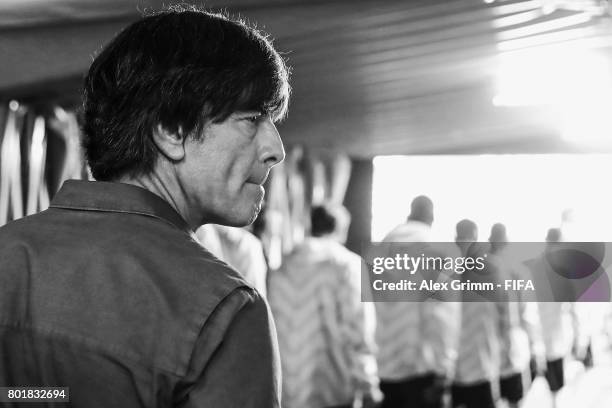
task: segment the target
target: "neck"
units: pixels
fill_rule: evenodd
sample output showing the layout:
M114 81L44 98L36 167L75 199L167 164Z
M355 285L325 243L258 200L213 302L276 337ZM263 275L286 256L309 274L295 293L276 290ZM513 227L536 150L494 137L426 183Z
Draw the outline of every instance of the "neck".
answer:
M429 227L431 227L432 222L427 221L417 218L408 217L407 220L409 222L417 222L425 225Z
M457 246L460 248L461 252L465 255L470 246L472 245L473 241L456 241Z
M177 213L182 216L192 230L197 229L201 224L188 203L186 195L177 178L169 176L167 172L160 171L157 168L148 174L134 177L125 176L116 181L123 183L134 185L145 189L159 196L172 206Z

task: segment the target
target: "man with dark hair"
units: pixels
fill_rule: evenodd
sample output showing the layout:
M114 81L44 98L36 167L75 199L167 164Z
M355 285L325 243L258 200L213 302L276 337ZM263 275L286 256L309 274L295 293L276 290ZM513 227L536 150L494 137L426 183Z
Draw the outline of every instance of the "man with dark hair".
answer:
M377 357L381 380L381 390L384 395L383 408L402 408L408 406L418 408L442 408L445 404L445 394L453 374L456 355L460 304L453 302L443 302L433 299L428 299L417 303L407 302L379 302L375 304L377 317L376 338L379 349ZM406 222L399 225L386 235L384 241L390 243L411 243L403 248L410 248L413 243L418 247L431 241L431 228L434 218L433 201L427 197L422 195L412 200L410 213ZM427 255L443 257L450 254L442 253L440 247L434 248L429 244L425 245ZM423 249L418 249L420 255Z
M373 350L374 312L372 303L361 302L360 284L361 258L343 246L350 221L349 213L344 207L329 204L312 208L311 214L312 236L299 245L284 259L281 268L269 273L268 299L277 324L283 374L283 404L289 408L352 408L357 401L364 408L373 407L379 396L376 366Z
M457 223L455 228L456 232L455 241L464 256L466 256L469 250L478 239L478 229L476 223L471 220L467 219L463 219Z
M351 219L349 212L344 206L325 205L320 206L315 206L311 211L311 235L315 237L328 237L343 244L346 242Z
M433 207L433 203L430 198L424 195L422 195L415 198L411 203L411 211L408 220L419 221L423 223L431 226L434 220Z
M257 217L264 194L263 186L271 167L283 160L285 153L274 122L285 114L289 94L288 73L283 60L263 35L241 22L192 8L174 8L142 19L123 30L95 59L85 80L83 125L85 152L96 182L66 181L48 210L0 228L0 386L69 387L71 407L279 407L279 365L274 326L265 301L235 270L220 262L194 240L193 231L204 223L244 226Z

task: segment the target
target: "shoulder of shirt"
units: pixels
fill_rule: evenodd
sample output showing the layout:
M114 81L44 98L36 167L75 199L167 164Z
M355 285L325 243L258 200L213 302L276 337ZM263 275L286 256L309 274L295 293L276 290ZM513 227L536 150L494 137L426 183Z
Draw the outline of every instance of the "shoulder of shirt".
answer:
M168 223L153 221L149 232L142 233L130 223L124 223L114 220L118 227L131 232L129 236L119 231L115 241L110 233L105 242L112 243L110 250L126 249L125 259L128 265L132 262L139 267L130 269L129 282L134 285L156 285L157 292L144 291L140 293L131 293L132 298L142 298L143 303L161 302L165 306L155 309L157 313L141 314L142 322L156 322L142 325L148 329L141 332L144 342L135 347L130 342L130 330L111 332L106 342L95 346L106 349L110 347L122 356L134 361L149 361L157 368L180 375L185 374L185 352L193 347L193 343L208 320L219 310L225 310L224 314L231 320L245 305L265 302L256 290L233 268L217 258L207 250L190 234ZM32 233L37 220L45 220L44 212L9 223L0 229L0 241L15 247L37 248L41 251L51 251L45 240ZM71 328L72 337L92 342L85 333ZM85 242L83 247L98 252L97 246ZM122 255L117 253L113 262L122 262ZM95 265L100 271L109 270L103 265ZM94 242L99 239L100 235L91 235ZM157 353L158 349L168 350L168 353ZM48 230L43 236L49 239ZM84 275L82 282L90 278ZM144 217L137 222L146 222ZM120 311L110 310L118 315Z
M306 270L311 274L321 274L331 276L338 272L342 275L347 272L360 271L361 261L361 257L338 242L330 239L310 237L300 244L287 256L279 270L270 273L270 278L274 280L279 274L292 273L302 273Z
M384 237L383 242L416 242L421 241L426 242L430 240L431 228L427 225L423 223L414 221L409 221L397 226Z
M217 306L217 310L225 309L229 311L231 316L235 316L242 310L247 307L255 307L268 304L265 299L257 289L249 285L245 285L235 288L226 295Z
M298 254L302 253L307 254L315 253L321 255L321 258L343 260L353 260L361 257L347 248L339 242L331 238L311 237L306 239L303 243L298 246L294 252Z

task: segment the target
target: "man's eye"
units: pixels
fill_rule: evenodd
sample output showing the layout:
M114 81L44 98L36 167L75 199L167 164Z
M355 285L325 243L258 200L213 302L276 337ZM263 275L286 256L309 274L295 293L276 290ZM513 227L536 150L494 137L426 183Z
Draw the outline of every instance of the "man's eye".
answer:
M245 116L245 120L250 121L248 122L256 123L261 119L262 115L260 114L255 114L257 115L253 115L246 117Z

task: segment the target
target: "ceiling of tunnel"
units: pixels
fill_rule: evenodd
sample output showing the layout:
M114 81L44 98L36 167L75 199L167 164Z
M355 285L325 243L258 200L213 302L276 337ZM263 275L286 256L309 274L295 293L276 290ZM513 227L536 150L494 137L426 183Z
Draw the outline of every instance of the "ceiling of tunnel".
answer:
M278 127L286 142L304 144L315 149L342 150L359 157L370 157L379 154L414 154L567 151L554 125L559 114L546 107L501 107L493 105L501 50L521 49L537 44L569 41L582 44L607 56L612 56L612 23L609 16L591 13L585 18L585 10L597 3L588 1L560 2L557 10L543 9L544 1L522 0L498 1L488 4L481 0L377 1L367 0L305 1L299 0L232 0L206 2L212 8L225 8L246 18L270 33L292 68L293 97L288 118ZM80 79L96 51L124 25L138 16L142 10L158 8L163 1L79 0L0 0L0 90L1 95L39 98L61 96L77 100Z

